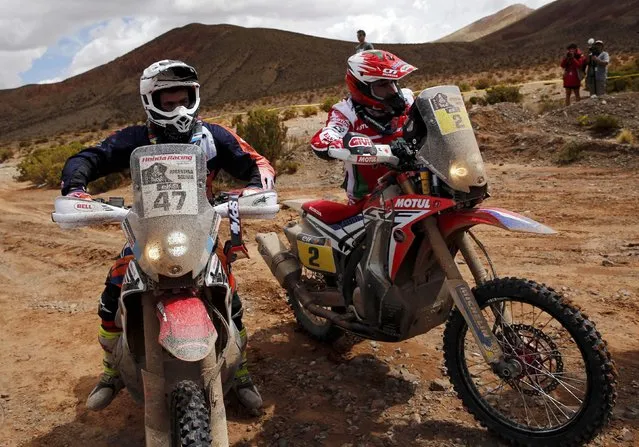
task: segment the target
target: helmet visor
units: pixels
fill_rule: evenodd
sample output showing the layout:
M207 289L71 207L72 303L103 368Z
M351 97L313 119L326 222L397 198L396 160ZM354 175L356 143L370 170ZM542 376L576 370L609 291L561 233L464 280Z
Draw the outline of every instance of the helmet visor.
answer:
M156 75L156 80L161 82L162 81L174 81L187 82L192 81L197 82L197 72L193 68L185 66L172 66L174 67L169 67L163 70Z
M397 83L394 81L384 79L382 80L378 80L371 83L371 95L375 98L383 101L397 95L399 90L398 91Z
M159 90L153 93L152 97L155 107L160 110L166 112L171 112L180 107L185 107L186 109L190 109L194 106L196 99L195 89L192 87L181 86Z

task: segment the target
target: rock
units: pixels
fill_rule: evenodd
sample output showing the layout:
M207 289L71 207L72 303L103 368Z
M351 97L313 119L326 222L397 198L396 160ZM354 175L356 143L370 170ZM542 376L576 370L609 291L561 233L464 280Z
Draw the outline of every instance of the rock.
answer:
M429 385L429 390L432 391L446 391L448 390L450 386L449 382L443 379L434 379Z
M379 344L377 342L373 341L371 341L370 344L373 349L377 349L379 348Z
M410 417L410 421L415 424L420 424L423 422L419 413L413 413Z
M412 383L417 382L421 379L416 375L409 372L406 368L402 368L399 372L400 374L403 379Z
M624 427L621 431L622 432L618 435L618 439L620 439L626 442L632 442L634 439L634 435L632 431L627 428Z
M612 261L608 259L604 259L602 262L602 265L607 267L611 267L615 265Z
M0 394L0 398L5 399L9 399L10 397L10 395L8 394Z

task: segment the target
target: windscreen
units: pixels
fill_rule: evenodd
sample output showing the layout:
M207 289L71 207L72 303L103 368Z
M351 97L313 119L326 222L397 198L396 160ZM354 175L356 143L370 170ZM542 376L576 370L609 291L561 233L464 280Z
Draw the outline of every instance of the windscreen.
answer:
M426 89L416 98L415 103L427 128L427 138L422 142L422 146L419 151L419 159L443 181L453 189L458 191L469 192L471 186L482 186L486 184L487 178L481 155L460 90L455 86L440 86Z
M134 204L129 216L123 225L128 226L124 229L133 239L132 244L134 253L142 270L153 279L157 281L160 274L168 277L180 277L192 271L192 277L196 277L207 263L216 238L214 225L216 215L206 196L206 169L204 152L199 146L185 144L147 145L136 149L131 156L130 163L134 194Z

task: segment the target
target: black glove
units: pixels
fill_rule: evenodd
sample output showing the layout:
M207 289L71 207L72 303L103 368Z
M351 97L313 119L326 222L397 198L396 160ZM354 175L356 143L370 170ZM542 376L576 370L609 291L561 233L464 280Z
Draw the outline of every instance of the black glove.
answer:
M393 154L394 155L399 158L401 164L410 163L414 161L416 152L412 149L408 143L402 138L398 138L398 139L392 142L390 146Z

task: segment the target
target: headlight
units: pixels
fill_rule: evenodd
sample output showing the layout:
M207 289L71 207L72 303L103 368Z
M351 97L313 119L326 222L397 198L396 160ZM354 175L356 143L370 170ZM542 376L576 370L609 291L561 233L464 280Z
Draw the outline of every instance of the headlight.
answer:
M188 237L184 232L174 231L167 236L163 244L159 240L151 241L147 244L146 251L146 258L153 263L158 261L167 254L174 258L178 258L183 256L189 251Z
M468 175L468 169L463 166L459 165L452 165L449 171L451 178L454 179L458 178L465 177Z
M182 232L176 231L169 234L166 241L167 246L167 250L171 256L176 257L180 257L186 254L189 248L188 243L188 238L186 234Z
M147 244L146 249L146 257L151 261L156 261L160 259L162 252L161 245L157 242L151 242Z

